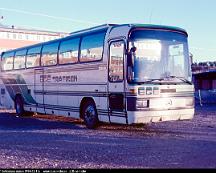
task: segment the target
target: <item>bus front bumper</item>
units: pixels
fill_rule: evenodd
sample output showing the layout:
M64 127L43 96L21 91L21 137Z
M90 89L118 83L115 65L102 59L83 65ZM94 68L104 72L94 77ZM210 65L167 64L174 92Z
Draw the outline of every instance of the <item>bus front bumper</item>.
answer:
M193 119L195 112L194 108L189 108L189 109L171 110L158 110L140 111L131 111L133 112L128 111L128 124L144 124L160 122L169 121L185 120L189 120Z

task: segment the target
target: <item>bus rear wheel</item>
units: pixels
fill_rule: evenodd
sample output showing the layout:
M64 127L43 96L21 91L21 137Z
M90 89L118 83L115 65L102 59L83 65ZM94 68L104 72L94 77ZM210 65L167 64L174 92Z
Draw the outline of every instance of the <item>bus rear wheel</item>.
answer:
M25 113L23 101L21 96L17 96L15 100L15 104L16 114L18 116L24 116Z
M84 104L82 108L81 115L83 117L85 124L88 127L86 128L93 129L97 128L97 127L99 123L97 110L95 105L93 101L89 100L87 100Z

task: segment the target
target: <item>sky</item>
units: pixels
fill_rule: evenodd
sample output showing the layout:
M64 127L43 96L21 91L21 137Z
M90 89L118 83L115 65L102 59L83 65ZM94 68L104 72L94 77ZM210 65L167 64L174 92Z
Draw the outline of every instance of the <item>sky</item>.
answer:
M62 32L71 32L107 23L115 23L119 24L126 23L137 23L154 24L174 26L180 27L186 30L189 35L189 45L190 51L193 55L194 62L211 61L216 61L216 0L133 0L57 0L0 0L0 16L5 16L1 21L2 24L11 26L46 30Z

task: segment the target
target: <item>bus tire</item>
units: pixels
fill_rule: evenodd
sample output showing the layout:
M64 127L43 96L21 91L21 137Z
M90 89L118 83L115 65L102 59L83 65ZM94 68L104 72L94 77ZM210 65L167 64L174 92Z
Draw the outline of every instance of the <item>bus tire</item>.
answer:
M22 97L21 96L17 96L15 99L15 103L16 115L19 116L24 116L25 114L24 106Z
M81 111L81 116L83 117L86 127L90 129L94 129L97 128L97 127L99 123L97 110L94 102L90 100L87 100L84 104Z

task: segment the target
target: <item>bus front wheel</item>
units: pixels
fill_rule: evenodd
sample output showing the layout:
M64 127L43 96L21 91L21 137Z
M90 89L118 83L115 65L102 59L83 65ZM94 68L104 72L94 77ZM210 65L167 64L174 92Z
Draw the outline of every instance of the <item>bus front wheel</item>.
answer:
M17 96L15 100L15 107L17 116L24 116L25 113L24 108L23 100L22 100L21 96Z
M92 129L98 128L97 127L99 123L97 110L95 105L93 101L89 100L87 100L84 104L82 108L82 112L81 113L84 120L85 124L87 127L87 128Z

